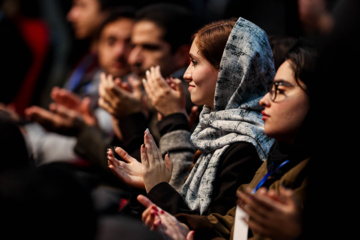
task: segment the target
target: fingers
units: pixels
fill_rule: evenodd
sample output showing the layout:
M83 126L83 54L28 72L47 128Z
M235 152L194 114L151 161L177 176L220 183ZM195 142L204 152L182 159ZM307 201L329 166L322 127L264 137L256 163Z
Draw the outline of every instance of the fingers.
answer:
M99 86L99 94L100 98L101 98L110 104L111 104L113 98L116 97L116 93L114 93L114 88L115 90L116 86L114 82L113 77L111 74L107 75L105 73L101 73L100 79L101 78Z
M253 219L264 219L266 216L267 211L267 207L264 207L264 205L259 204L255 198L255 196L245 190L246 191L237 191L237 195L239 199L238 203L241 208Z
M149 199L143 195L142 196L141 194L137 196L137 200L145 207L147 208L151 206L152 204L153 206L153 202Z
M146 129L144 138L146 153L147 153L147 157L149 161L149 165L158 164L159 161L162 161L162 157L160 152L156 144L154 139L148 129Z
M180 93L181 98L185 98L185 93L184 88L182 84L182 81L179 79L173 79L172 77L172 82L173 82L175 86L175 90Z
M150 228L150 230L158 230L161 225L161 220L158 213L158 208L153 204L145 210L142 216L142 221L143 219L144 224Z
M148 162L146 150L144 144L142 144L140 149L141 155L141 162L145 168L148 168L149 167L149 163Z
M125 162L130 163L135 160L136 162L137 160L130 156L124 149L120 147L116 147L115 150L115 151Z
M47 110L40 107L34 106L31 107L27 108L25 111L26 117L30 120L35 121L41 124L43 123L52 122L53 122L53 118L57 115Z
M70 109L77 110L81 102L81 101L80 97L75 94L71 92L66 89L55 87L52 90L51 95L52 99L58 104L64 105L65 106Z
M115 158L111 149L109 148L107 151L107 155L109 169L110 168L114 170L117 169L120 165L120 161L119 161Z
M143 80L143 84L146 91L150 99L150 100L154 101L159 95L160 97L162 91L168 91L171 89L166 81L162 76L160 70L160 66L153 67L153 66L148 70L146 72L146 81Z
M65 118L74 118L78 115L77 114L74 110L72 110L67 107L63 105L60 105L55 103L51 103L49 106L49 108L53 113L57 114L62 117Z
M157 67L151 67L150 70L150 77L151 75L150 82L157 88L169 88L169 86L166 82L164 78L162 77L160 69L160 66L155 66Z

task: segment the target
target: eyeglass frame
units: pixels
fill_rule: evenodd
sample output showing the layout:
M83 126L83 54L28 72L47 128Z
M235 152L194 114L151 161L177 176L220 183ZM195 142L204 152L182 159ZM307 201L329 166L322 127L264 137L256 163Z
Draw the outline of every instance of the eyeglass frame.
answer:
M292 84L284 81L275 81L270 84L269 83L268 92L270 96L270 100L274 102L275 102L276 98L278 94L277 91L278 91L278 87L281 86L290 87L294 87L296 86ZM275 85L275 89L273 89L274 87Z

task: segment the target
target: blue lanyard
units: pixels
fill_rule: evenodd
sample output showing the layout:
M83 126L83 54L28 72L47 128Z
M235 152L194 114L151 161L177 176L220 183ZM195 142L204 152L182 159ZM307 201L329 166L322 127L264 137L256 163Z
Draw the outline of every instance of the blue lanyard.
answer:
M261 187L270 176L284 165L288 163L290 161L288 160L287 160L283 162L274 170L273 171L269 170L265 176L264 176L253 190L252 193L253 194ZM272 168L273 164L272 162L271 168Z

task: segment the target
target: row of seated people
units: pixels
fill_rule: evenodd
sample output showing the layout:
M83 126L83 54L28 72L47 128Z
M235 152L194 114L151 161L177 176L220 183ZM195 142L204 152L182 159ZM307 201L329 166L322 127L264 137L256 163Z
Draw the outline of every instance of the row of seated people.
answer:
M76 141L75 153L90 162L85 166L78 164L64 165L82 179L91 190L97 213L111 213L143 220L150 228L171 239L187 239L238 238L236 215L242 211L248 216L245 231L241 232L243 239L257 239L264 236L274 239L294 239L302 235L301 212L305 202L310 159L314 143L310 139L315 122L313 109L318 106L314 100L317 52L312 45L305 44L301 41L291 41L278 64L274 64L273 49L266 33L253 23L243 18L215 21L200 28L192 37L191 45L178 43L175 54L170 43L162 45L144 44L139 36L151 28L147 33L156 34L160 43L168 38L160 31L164 29L180 30L174 24L184 25L184 18L174 19L177 13L183 17L184 12L166 5L155 5L138 12L134 17L126 10L127 16L106 21L98 37L100 42L114 24L120 22L128 27L132 28L127 38L122 38L125 47L131 40L132 48L127 54L132 71L130 75L125 77L106 71L100 74L98 105L110 114L114 135L104 135L94 114L90 109L91 100L87 98L81 99L67 90L55 88L52 94L55 104L51 105L50 111L36 107L27 110L28 118L38 122L48 130L72 136ZM146 61L146 54L162 50L164 55L156 61ZM165 19L157 22L159 14L166 12L175 22ZM285 212L287 206L292 206L292 212ZM41 165L38 160L35 155L35 165ZM186 108L190 98L192 103Z

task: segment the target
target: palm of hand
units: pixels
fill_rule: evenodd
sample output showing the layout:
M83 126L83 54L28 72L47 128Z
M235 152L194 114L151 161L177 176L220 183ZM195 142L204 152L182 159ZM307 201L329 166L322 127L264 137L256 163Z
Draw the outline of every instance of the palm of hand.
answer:
M142 164L135 159L129 156L124 150L119 147L116 150L118 154L122 157L124 161L119 160L114 157L111 149L108 149L108 163L109 167L114 174L120 179L130 186L142 189L144 189L144 182L143 178L144 172L144 168Z

